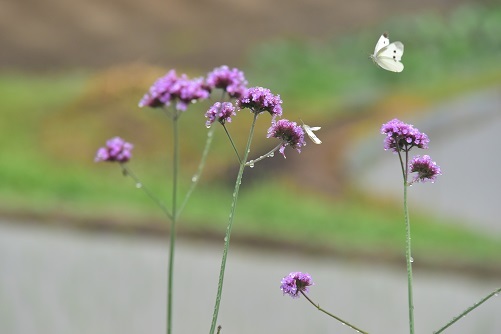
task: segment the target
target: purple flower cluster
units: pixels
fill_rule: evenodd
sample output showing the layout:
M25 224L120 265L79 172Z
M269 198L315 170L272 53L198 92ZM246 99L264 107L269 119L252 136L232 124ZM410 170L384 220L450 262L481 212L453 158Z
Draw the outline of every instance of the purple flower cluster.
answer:
M413 158L409 164L409 169L411 173L418 173L414 178L411 183L418 182L424 182L429 181L433 183L436 181L437 176L441 175L441 170L439 166L435 162L431 160L431 157L427 155L423 155L422 157L418 155Z
M231 122L231 116L236 115L235 108L232 103L228 102L217 102L212 106L211 106L204 116L209 119L206 122L206 127L210 127L216 120L222 124L226 122Z
M214 70L208 74L206 82L207 86L211 89L217 88L222 89L227 92L230 97L234 98L238 98L242 96L247 88L246 88L248 83L245 78L244 73L236 68L230 69L228 66L224 65L214 69Z
M424 149L428 148L429 139L427 135L414 128L413 125L404 123L396 118L381 126L381 133L387 135L384 141L384 150L391 150L396 153L401 150L408 152L412 147L416 147Z
M282 145L278 151L285 157L284 151L286 146L288 145L295 149L299 152L301 152L301 147L306 145L304 138L304 132L302 127L293 122L286 119L280 119L279 121L273 122L267 133L267 138L274 137L282 140Z
M253 87L246 90L244 94L237 100L237 106L241 109L248 108L253 112L257 114L262 113L260 112L268 111L274 118L282 115L282 106L281 108L282 101L279 95L273 95L269 89L261 87Z
M384 150L391 150L396 153L401 151L408 152L411 148L415 147L424 149L428 149L429 140L428 136L415 128L411 124L407 124L397 119L393 119L387 123L383 124L381 128L381 133L386 135L384 142ZM409 184L417 182L424 182L428 181L435 182L436 178L441 174L441 168L427 155L422 156L417 155L410 161L408 170L412 173L418 173Z
M105 161L112 162L118 162L123 163L128 161L131 157L131 152L133 145L124 141L124 140L119 137L114 137L106 142L106 147L99 148L96 154L95 158L95 162Z
M193 79L190 80L184 73L179 78L174 70L171 70L164 76L158 79L150 88L148 93L144 95L144 96L139 103L139 107L149 106L150 107L159 107L168 106L176 100L176 107L178 110L185 111L190 103L193 103L200 99L205 99L209 97L210 93L202 77Z
M308 293L309 288L307 287L314 285L311 277L308 273L296 272L292 272L281 280L281 285L280 287L284 295L289 294L293 298L300 298L300 292Z

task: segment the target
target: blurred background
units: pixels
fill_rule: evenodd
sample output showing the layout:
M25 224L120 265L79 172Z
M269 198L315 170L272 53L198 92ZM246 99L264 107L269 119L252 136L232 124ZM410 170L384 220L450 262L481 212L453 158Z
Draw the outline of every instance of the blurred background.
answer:
M501 285L501 226L499 219L501 154L497 142L501 126L501 4L497 1L400 1L390 0L338 2L322 0L301 1L199 0L93 1L23 0L0 3L0 333L164 333L168 234L169 223L158 209L115 164L93 163L95 152L107 139L118 135L135 145L130 167L167 204L171 199L171 126L156 110L141 110L136 105L155 79L173 68L192 77L204 76L220 64L244 70L250 86L265 86L282 97L285 118L323 128L316 133L323 142L320 146L309 142L300 154L292 150L264 161L245 171L234 228L219 322L223 333L333 333L353 333L346 327L323 316L303 300L293 300L280 294L280 279L292 271L309 271L316 284L309 295L323 307L371 333L401 333L407 331L407 287L404 254L405 236L399 158L383 149L380 125L394 118L413 124L431 138L430 149L412 154L430 154L444 173L435 184L414 184L409 193L414 265L416 332L429 333ZM180 243L176 258L174 329L176 333L201 332L209 330L224 236L238 165L222 129L217 129L213 146L198 188L184 211L179 224ZM205 100L191 107L181 118L181 197L195 173L207 134L204 113L211 104ZM501 333L501 302L495 297L455 325L447 333ZM384 32L405 44L403 73L386 72L368 60L380 35ZM251 155L256 158L278 144L265 136L271 119L264 114L259 118ZM238 147L243 149L252 117L243 111L228 125Z

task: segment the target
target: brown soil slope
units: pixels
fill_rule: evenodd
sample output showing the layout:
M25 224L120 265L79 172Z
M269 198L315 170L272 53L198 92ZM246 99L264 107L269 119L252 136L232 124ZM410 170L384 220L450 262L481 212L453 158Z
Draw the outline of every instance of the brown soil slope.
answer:
M245 56L256 43L282 36L322 39L370 26L392 15L430 10L445 11L465 1L455 0L424 0L420 1L382 0L335 1L329 0L277 0L273 1L257 0L145 0L141 1L131 0L43 0L8 0L0 3L0 69L48 70L73 68L104 67L121 63L140 61L176 67L181 66L205 68L222 64L241 66L245 61Z

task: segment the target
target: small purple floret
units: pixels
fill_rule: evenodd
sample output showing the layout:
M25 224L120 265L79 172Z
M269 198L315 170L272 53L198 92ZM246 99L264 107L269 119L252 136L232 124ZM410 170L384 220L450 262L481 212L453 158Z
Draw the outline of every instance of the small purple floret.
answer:
M308 273L296 272L292 272L282 279L280 287L284 295L289 294L293 298L299 298L301 292L306 293L309 291L309 286L315 285L314 284L311 277Z
M123 163L128 161L131 157L131 152L133 145L125 141L119 137L114 137L106 142L106 146L98 149L95 158L95 162L105 161L112 162L118 162Z
M214 70L208 74L206 82L207 86L211 89L217 88L222 89L227 92L229 96L233 98L237 98L241 97L244 93L246 89L248 83L245 78L244 73L236 68L230 69L228 66L224 65L214 69Z
M418 173L414 178L411 183L418 182L425 182L429 181L434 183L439 175L442 175L440 167L433 161L432 161L430 156L426 155L420 156L418 155L413 158L409 164L409 169L411 173Z
M425 133L421 133L418 129L414 128L413 125L404 123L396 118L381 126L381 133L387 135L384 141L384 150L391 150L396 153L399 151L409 151L413 147L417 147L423 149L428 149L429 138Z
M300 153L302 147L306 145L304 138L304 132L302 127L293 122L286 119L281 119L273 123L267 132L267 138L274 137L282 140L282 145L278 151L285 157L284 151L286 146L290 146L295 149Z
M248 108L253 112L257 114L262 113L260 112L268 111L274 118L282 115L282 106L281 108L282 101L279 95L273 95L269 89L261 87L252 87L247 89L243 95L237 100L237 106L241 109Z
M236 115L235 108L232 103L228 102L217 102L212 106L211 106L204 116L209 119L206 122L206 126L209 127L216 121L217 121L223 124L227 122L231 122L231 116Z

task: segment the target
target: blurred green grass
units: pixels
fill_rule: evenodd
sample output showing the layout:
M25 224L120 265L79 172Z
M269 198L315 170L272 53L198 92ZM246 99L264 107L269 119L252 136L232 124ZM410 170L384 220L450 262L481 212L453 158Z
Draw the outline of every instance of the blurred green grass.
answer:
M2 121L0 125L0 209L4 212L31 212L43 215L55 212L92 219L98 217L147 223L162 219L160 212L132 182L121 175L117 165L92 163L95 150L109 138L118 135L135 144L131 166L149 188L170 203L170 127L165 117L156 111L139 109L136 104L154 79L166 70L136 65L95 73L78 73L44 76L21 73L0 76ZM307 110L309 116L332 121L354 109L344 107L355 101L369 105L390 95L411 96L431 101L501 83L500 54L501 10L478 7L463 7L446 18L429 15L406 18L385 24L392 40L404 40L406 49L403 60L406 68L400 76L379 69L367 59L380 33L362 33L342 38L327 45L312 45L303 41L280 41L264 46L251 55L252 62L246 73L252 84L263 85L282 95L287 116L300 114ZM263 177L246 184L251 170L245 174L237 212L235 233L354 251L402 253L404 232L400 205L364 197L348 187L335 198L317 194L285 178ZM184 212L182 226L192 229L213 229L223 234L229 212L233 179L236 171L231 149L222 132L218 131L201 183ZM433 259L460 259L488 264L499 263L501 242L494 237L412 212L414 253ZM182 194L196 168L206 135L203 114L209 103L199 103L182 117ZM238 145L244 143L248 125L245 115L236 118L230 128ZM271 145L264 135L269 122L259 123L255 151ZM286 174L288 160L279 163ZM197 76L206 72L191 71Z
M281 92L293 104L312 113L343 113L343 109L338 107L350 103L367 103L387 94L416 94L431 100L439 99L500 81L501 75L499 61L501 54L501 5L484 6L471 4L462 6L448 14L440 15L434 12L417 15L400 16L380 24L369 31L365 30L338 38L323 44L302 40L284 40L272 41L253 51L250 57L253 69L248 74L266 83L266 86ZM380 35L385 31L389 32L390 42L399 40L404 43L405 50L402 60L406 70L400 75L382 70L368 59Z

